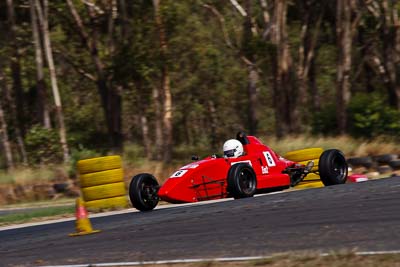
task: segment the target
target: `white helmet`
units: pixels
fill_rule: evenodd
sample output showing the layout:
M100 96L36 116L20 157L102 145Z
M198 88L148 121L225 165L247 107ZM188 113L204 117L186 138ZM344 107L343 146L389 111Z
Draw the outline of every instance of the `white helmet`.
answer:
M243 146L240 141L239 141L235 139L230 139L225 142L223 146L224 157L235 158L239 157L240 156L244 154Z

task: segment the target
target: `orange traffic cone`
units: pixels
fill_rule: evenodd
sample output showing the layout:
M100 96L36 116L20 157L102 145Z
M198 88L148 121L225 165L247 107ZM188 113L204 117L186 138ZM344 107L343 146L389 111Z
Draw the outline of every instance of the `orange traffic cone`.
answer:
M93 230L90 221L88 217L88 212L87 212L82 198L77 198L76 203L76 233L72 233L68 235L71 236L78 236L91 234L100 232L100 230Z

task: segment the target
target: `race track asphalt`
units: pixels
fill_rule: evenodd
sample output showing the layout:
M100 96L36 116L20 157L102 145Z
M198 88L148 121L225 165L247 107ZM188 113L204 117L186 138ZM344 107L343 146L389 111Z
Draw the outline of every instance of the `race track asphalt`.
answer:
M400 250L400 176L372 181L260 196L253 198L227 201L202 205L173 207L144 213L138 212L91 219L93 228L102 230L101 233L78 237L68 237L68 234L75 231L73 221L10 230L0 231L0 266L24 266L74 264L89 264L113 262L163 260L189 258L208 258L270 255L274 253L308 251L327 252L347 250L372 251Z

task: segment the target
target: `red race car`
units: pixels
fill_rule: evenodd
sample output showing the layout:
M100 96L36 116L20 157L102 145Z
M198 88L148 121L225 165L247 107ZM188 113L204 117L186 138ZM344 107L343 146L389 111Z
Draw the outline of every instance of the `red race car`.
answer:
M129 188L129 195L133 206L141 211L148 211L154 209L160 199L172 203L184 203L231 197L236 198L252 197L254 194L278 191L297 185L304 180L307 175L318 175L325 186L346 183L348 168L344 154L337 149L323 150L314 148L290 152L286 154L284 159L254 136L247 136L240 131L234 139L228 140L224 145L224 157L213 155L201 160L195 157L193 162L182 167L168 178L161 187L153 175L146 173L138 174L132 178Z

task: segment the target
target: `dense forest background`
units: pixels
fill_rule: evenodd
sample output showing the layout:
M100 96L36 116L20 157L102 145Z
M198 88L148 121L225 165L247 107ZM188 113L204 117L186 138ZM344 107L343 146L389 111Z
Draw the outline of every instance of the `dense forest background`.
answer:
M351 135L361 138L370 138L378 136L398 136L400 128L400 39L399 2L392 0L343 0L329 1L307 0L191 0L183 1L161 0L1 0L0 5L0 152L0 168L12 168L17 165L65 162L85 151L95 151L99 153L122 152L127 143L140 146L145 157L166 162L172 160L174 149L180 146L208 147L219 150L224 139L233 137L238 130L244 130L249 134L280 137L303 134L326 135Z

